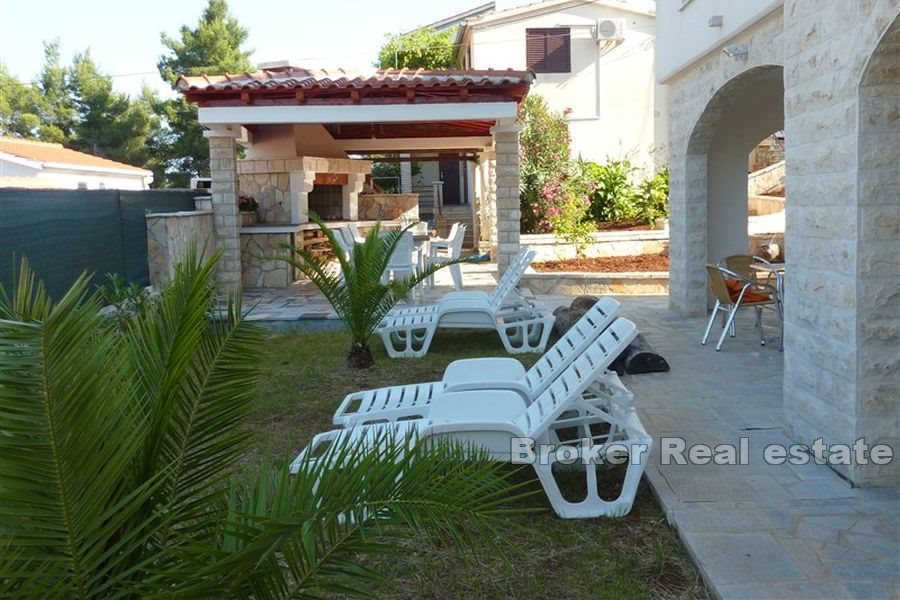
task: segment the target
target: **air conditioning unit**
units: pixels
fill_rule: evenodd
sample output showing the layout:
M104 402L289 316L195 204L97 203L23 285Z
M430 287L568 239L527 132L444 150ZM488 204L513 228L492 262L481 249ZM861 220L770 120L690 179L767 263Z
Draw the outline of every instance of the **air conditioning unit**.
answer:
M207 190L211 189L211 178L191 178L190 183L190 189L195 190Z
M621 41L624 39L625 19L619 18L607 18L603 19L598 19L594 31L594 40L598 43L604 41Z

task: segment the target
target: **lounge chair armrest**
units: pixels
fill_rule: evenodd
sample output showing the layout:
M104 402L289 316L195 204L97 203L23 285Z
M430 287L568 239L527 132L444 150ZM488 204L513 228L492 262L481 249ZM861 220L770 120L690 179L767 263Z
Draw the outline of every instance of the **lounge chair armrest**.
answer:
M514 381L525 375L526 371L522 363L513 358L503 357L491 357L487 358L462 359L452 362L445 370L442 379L447 386L463 383L486 381Z

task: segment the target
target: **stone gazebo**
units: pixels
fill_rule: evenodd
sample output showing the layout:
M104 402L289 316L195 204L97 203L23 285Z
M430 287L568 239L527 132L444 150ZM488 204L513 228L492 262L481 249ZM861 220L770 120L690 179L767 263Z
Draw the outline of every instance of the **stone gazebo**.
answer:
M221 287L232 290L238 285L275 287L287 285L296 277L258 259L282 243L301 244L312 227L306 213L312 208L336 224L358 220L372 209L360 208L360 192L372 163L365 158L386 155L415 161L418 154L453 153L476 162L475 194L476 222L502 272L519 248L518 151L517 110L534 77L529 71L459 71L379 70L366 73L299 69L286 64L270 64L261 71L236 75L180 77L178 87L189 101L198 104L198 117L210 145L211 196L216 246L224 252L218 274ZM254 227L241 226L237 203L239 190L258 199L261 223ZM410 200L395 199L394 213L404 213ZM236 143L245 147L245 159L237 160Z

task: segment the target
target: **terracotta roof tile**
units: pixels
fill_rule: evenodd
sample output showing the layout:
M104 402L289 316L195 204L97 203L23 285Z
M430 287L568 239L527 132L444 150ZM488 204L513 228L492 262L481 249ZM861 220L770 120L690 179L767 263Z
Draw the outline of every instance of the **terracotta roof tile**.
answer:
M342 69L331 70L290 67L238 74L208 75L187 77L181 76L176 83L181 92L257 90L308 88L333 88L346 89L424 87L444 87L453 85L472 88L527 84L533 81L534 75L529 71L499 70L440 70L382 69L365 72L346 71Z
M60 144L34 141L8 137L0 137L0 152L37 162L46 163L59 163L77 166L123 170L139 173L150 174L148 170L74 150L65 148Z

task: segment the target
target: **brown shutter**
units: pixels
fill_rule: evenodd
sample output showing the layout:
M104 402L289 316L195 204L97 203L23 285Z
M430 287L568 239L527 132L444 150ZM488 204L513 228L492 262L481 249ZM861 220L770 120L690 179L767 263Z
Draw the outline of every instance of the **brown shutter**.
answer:
M570 30L567 28L539 28L539 29L526 29L526 63L528 68L533 70L537 73L571 73Z

